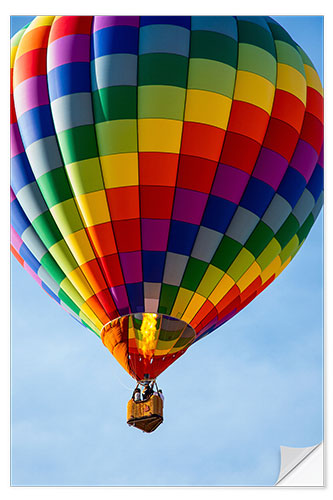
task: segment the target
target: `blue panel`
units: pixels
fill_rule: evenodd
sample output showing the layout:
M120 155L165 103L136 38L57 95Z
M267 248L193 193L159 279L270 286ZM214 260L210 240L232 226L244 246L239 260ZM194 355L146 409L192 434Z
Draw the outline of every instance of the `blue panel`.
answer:
M201 225L220 232L224 234L234 214L237 207L236 204L222 198L216 196L210 195L207 203L203 219Z
M96 31L92 37L91 50L91 60L109 54L123 53L136 54L138 53L138 28L130 26L113 26Z
M302 174L301 175L298 171L289 166L283 178L277 191L277 193L287 200L293 209L303 192L306 186L306 181Z
M140 32L139 54L154 53L165 53L181 55L187 57L189 56L189 50L190 32L182 27L166 25L165 26L157 25L150 25L142 28Z
M18 123L23 143L26 148L31 144L42 138L50 136L55 134L55 132L51 112L50 107L47 103L47 105L39 106L27 111L18 119Z
M237 41L238 37L238 33L237 24L235 18L231 16L192 16L192 31L197 30L217 32L223 34L232 38Z
M191 16L140 16L140 26L145 26L153 24L161 24L159 25L167 24L172 25L181 26L188 29L191 29Z
M245 208L254 213L261 218L275 194L275 190L270 186L264 182L258 179L251 177L246 188L239 205Z
M90 79L90 62L76 62L63 65L53 69L48 74L48 83L50 100L52 101L62 96L79 92L90 92L91 88Z
M19 251L20 255L32 270L37 274L41 264L39 262L33 255L26 245L23 242L22 244Z
M56 302L60 304L60 300L58 296L43 282L42 283L42 287ZM77 321L81 324L82 324L77 318L71 315Z
M19 192L21 188L30 183L36 180L30 166L28 159L25 152L20 153L22 154L17 155L11 159L11 186L15 194Z
M12 201L10 206L11 210L11 223L13 227L20 237L23 233L31 224L30 222L24 213L17 199L16 199Z
M126 284L126 287L128 299L130 304L131 310L133 313L138 312L144 312L144 303L143 286L142 282L140 283L136 283Z
M162 282L166 252L154 251L142 251L143 281L150 282L154 282L158 283Z
M190 255L200 226L180 221L171 220L169 236L168 245L168 251L171 252L189 256Z
M311 192L316 202L319 197L323 189L324 177L324 172L322 167L318 164L317 164L307 185L307 189Z

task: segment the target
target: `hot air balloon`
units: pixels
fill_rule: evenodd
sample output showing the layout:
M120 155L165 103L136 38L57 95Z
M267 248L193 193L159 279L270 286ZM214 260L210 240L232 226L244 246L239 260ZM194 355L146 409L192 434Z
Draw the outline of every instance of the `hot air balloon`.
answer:
M11 187L12 253L46 292L84 326L96 334L122 366L138 383L146 386L187 351L190 346L232 318L265 289L285 269L301 247L323 205L323 90L317 73L307 55L278 23L269 17L247 16L227 17L193 16L38 16L11 39ZM146 404L148 415L130 401L128 420L141 423L156 416L161 422L162 410L160 402Z

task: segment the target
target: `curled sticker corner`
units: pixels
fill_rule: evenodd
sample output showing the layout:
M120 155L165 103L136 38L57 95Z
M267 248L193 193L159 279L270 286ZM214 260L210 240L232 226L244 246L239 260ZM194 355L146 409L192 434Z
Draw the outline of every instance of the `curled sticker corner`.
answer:
M299 474L300 468L305 466L304 461L316 450L320 448L322 449L322 442L310 447L299 448L284 446L280 446L281 457L280 470L279 476L274 486L323 486L323 476L322 453L319 453L317 457L315 457L316 462L314 462L315 467L313 467L312 481L305 481L304 477L308 476L309 469L306 470L306 475ZM297 469L297 481L294 480L295 472Z

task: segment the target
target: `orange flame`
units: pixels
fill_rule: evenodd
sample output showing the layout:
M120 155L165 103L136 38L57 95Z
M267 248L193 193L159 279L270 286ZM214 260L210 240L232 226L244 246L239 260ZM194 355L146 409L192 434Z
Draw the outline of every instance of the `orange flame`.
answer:
M156 340L155 337L157 321L157 314L151 313L143 313L143 319L140 331L142 336L142 348L143 354L145 358L151 357L151 352L155 347Z

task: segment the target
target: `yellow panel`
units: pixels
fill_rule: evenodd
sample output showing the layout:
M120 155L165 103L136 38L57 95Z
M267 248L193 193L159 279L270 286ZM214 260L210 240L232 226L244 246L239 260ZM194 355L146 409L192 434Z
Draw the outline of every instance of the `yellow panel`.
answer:
M128 186L138 185L138 153L124 153L122 154L118 154L103 156L100 159L103 175L105 188L125 187Z
M96 326L87 316L86 314L81 311L79 314L79 316L85 323L91 327L94 332L99 337L101 337L101 329ZM99 323L97 319L98 325Z
M253 263L240 279L237 281L237 285L240 290L240 292L243 292L260 274L262 270L261 269L259 265L255 262L253 262Z
M224 296L225 296L235 283L235 282L228 274L224 274L221 280L216 287L209 297L209 300L216 306Z
M194 293L193 291L182 288L179 288L179 290L172 310L170 316L181 318L190 300Z
M16 55L18 47L16 46L11 48L10 61L10 67L13 68Z
M316 90L323 96L323 90L320 79L316 71L311 67L305 64L304 66L306 75L307 85L312 88Z
M291 255L282 265L275 274L275 278L284 270L291 261L292 259Z
M70 235L68 235L65 239L73 255L77 262L80 266L85 263L95 258L95 255L91 247L91 245L84 229L82 229Z
M202 123L221 128L225 130L227 127L231 106L232 100L224 95L202 90L191 89L187 91L186 100L186 104L184 120L186 121Z
M260 276L263 284L267 281L269 280L272 275L277 273L281 266L281 260L279 256L276 256L274 260L263 270Z
M292 67L286 64L278 63L277 76L277 81L276 88L289 92L297 97L306 105L306 96L307 92L306 81L303 75L299 71Z
M64 240L60 240L49 248L49 251L52 256L66 276L71 272L78 267L78 265L70 251L65 241Z
M234 99L250 103L263 109L270 115L271 111L275 92L275 86L268 80L256 74L245 71L237 71L236 84L235 86Z
M177 153L179 153L181 141L183 122L178 120L158 119L140 119L138 122L139 151L147 151Z
M82 219L77 206L73 198L70 198L51 207L50 211L56 224L62 235L64 237L75 232L83 227Z
M77 202L83 217L84 218L84 222L87 227L92 226L110 221L110 217L108 205L105 192L104 190L89 193L76 197Z
M103 324L93 312L89 306L89 305L85 303L85 304L82 305L81 310L93 323L95 325L99 332L101 331L104 325ZM79 315L81 318L81 313Z
M207 299L197 293L195 293L190 302L184 314L181 319L186 322L189 323L194 317L197 313L201 307L206 301Z
M61 289L64 291L75 304L77 307L81 308L82 304L84 304L84 299L80 296L79 292L75 289L73 285L67 277L66 276L60 284Z
M89 299L94 293L93 291L80 268L77 268L70 273L69 272L68 277L85 301Z
M213 290L217 284L221 279L224 273L225 272L216 267L210 264L207 269L196 291L198 293L208 298L209 295Z

